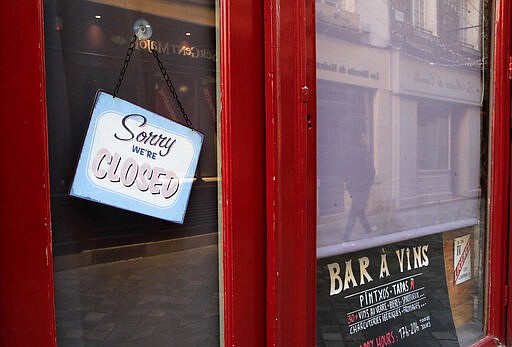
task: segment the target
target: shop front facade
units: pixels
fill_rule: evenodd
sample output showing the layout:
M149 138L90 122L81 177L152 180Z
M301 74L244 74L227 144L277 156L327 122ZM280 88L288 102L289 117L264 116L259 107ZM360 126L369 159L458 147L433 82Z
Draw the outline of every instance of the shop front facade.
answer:
M2 180L0 346L411 346L510 346L509 275L512 256L509 243L510 187L510 3L498 0L374 1L366 0L250 1L174 0L120 1L116 0L28 1L0 5L3 23L20 22L5 38L8 47L0 63L6 119Z
M448 200L458 197L473 197L477 195L479 186L478 177L472 174L478 163L477 153L481 153L480 142L477 135L480 131L480 114L481 88L479 71L464 71L441 67L431 66L423 62L418 63L398 53L395 62L398 75L395 89L397 113L401 123L402 132L396 135L401 139L400 149L402 153L400 176L401 187L399 195L400 205L416 204L439 200ZM433 148L427 141L433 137L439 138L439 143ZM407 165L407 161L416 162L416 167Z

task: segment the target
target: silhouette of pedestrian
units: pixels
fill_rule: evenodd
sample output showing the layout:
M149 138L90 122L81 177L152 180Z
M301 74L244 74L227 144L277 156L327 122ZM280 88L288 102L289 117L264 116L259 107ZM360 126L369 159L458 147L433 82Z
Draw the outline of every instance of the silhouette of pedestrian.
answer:
M367 233L371 233L372 230L366 216L365 211L370 190L375 178L375 170L373 160L367 144L366 138L364 134L360 134L354 136L350 155L350 159L347 164L346 179L345 181L347 190L351 196L352 202L344 235L342 240L348 241L355 225L358 218L362 226Z

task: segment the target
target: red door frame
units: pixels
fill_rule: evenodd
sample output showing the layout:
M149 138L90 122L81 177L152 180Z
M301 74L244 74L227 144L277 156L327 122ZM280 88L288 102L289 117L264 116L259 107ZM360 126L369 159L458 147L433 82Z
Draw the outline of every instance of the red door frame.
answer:
M267 291L268 295L267 326L268 346L313 346L315 341L315 285L315 257L316 179L316 133L315 110L316 105L315 52L314 0L266 0L265 25L267 112L267 190L268 232L267 255ZM510 263L511 279L512 275L512 258L507 253L509 222L509 196L502 193L510 190L510 82L509 78L510 34L510 3L505 0L497 0L495 10L492 82L493 103L491 108L492 120L490 186L488 268L486 337L474 346L496 346L495 338L504 342L506 321L512 331L512 311L506 312L507 295L511 295L506 292L507 276L504 264ZM308 113L312 118L312 129L305 131ZM310 97L300 94L303 86L308 86Z
M0 346L55 346L56 342L50 219L49 180L44 54L43 9L42 0L21 0L14 2L1 2L0 17L5 36L2 42L5 48L0 56L0 68L3 115L2 119L1 158L3 164L0 176L1 209L0 228ZM245 0L233 2L220 2L221 67L220 86L221 103L222 202L224 296L224 345L264 346L265 342L265 161L264 107L263 4L256 0Z
M511 324L510 320L511 316L506 312L507 294L505 290L507 282L507 264L510 258L506 248L511 249L508 242L509 222L509 202L512 195L503 193L510 191L510 116L510 82L508 70L511 44L510 42L511 12L510 2L506 0L498 0L495 7L494 46L492 50L493 55L492 86L492 102L491 109L492 115L491 134L491 156L489 222L488 263L487 296L488 300L486 333L489 337L483 340L479 345L496 345L488 340L496 339L505 342L506 324L508 324L508 333L510 333Z
M314 1L298 2L290 0L220 2L221 67L222 141L223 216L224 326L225 344L231 346L313 346L315 337L314 319L315 269L314 227L315 195L315 177L314 145L315 141L314 86ZM55 346L55 311L53 301L53 281L50 220L42 4L42 0L20 0L15 2L3 2L0 10L4 34L0 68L4 133L0 140L2 168L0 179L1 208L0 221L0 346ZM504 340L506 325L510 333L512 324L504 306L506 275L503 266L507 262L508 226L508 198L501 193L510 189L510 83L508 77L510 42L510 2L497 0L493 71L494 85L491 187L488 296L489 300L487 330L489 336L476 345L493 345L492 336ZM312 118L312 129L308 129L308 113ZM303 86L309 87L310 98L304 93ZM305 183L300 177L309 177Z
M0 346L53 346L55 342L55 313L53 301L53 278L50 224L45 85L42 7L42 1L23 0L15 2L1 2L0 19L4 32L10 32L2 40L4 47L0 56L0 86L2 109L2 131L4 135L0 137L1 155L0 194L1 198L0 233Z
M265 0L265 59L266 95L267 147L267 346L314 346L316 338L315 322L316 222L316 87L314 1L280 0Z
M222 200L224 311L224 346L249 346L260 347L265 345L265 190L265 107L263 35L263 4L258 0L245 0L241 1L220 1L220 33L221 49L220 76L222 176Z

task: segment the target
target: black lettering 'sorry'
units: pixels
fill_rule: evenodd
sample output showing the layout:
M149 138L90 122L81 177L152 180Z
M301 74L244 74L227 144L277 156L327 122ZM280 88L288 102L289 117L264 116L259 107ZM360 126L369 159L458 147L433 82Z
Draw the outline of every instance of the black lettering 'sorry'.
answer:
M144 120L143 121L138 127L142 127L146 124L147 120L143 115L135 114L131 114L124 117L121 122L123 126L127 131L129 133L129 137L127 138L123 138L118 136L117 133L114 133L114 137L119 140L124 141L128 141L132 140L135 136L133 132L131 131L126 122L131 118L134 117L140 117Z
M118 140L123 141L130 141L134 140L140 143L153 146L160 148L159 153L163 158L169 154L170 150L177 140L171 137L163 135L163 134L150 131L149 132L143 131L138 132L136 135L134 130L129 127L128 120L131 118L135 118L137 117L142 119L141 123L136 126L140 128L145 126L147 122L147 118L145 116L138 114L129 114L122 118L121 123L125 131L122 134L114 133L114 137Z

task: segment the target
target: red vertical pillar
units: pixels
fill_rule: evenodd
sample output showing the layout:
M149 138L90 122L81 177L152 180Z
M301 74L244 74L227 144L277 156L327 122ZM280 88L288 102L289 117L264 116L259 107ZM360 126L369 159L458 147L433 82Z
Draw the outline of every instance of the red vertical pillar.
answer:
M488 334L497 337L503 341L505 332L505 308L504 304L506 277L505 264L507 264L507 245L508 236L506 232L508 228L509 201L510 197L502 192L509 192L510 166L510 84L507 73L508 65L508 58L510 54L510 38L509 1L496 0L494 31L494 47L492 52L492 72L493 89L491 113L491 175L489 181L490 196L489 215L489 231L488 278Z
M55 317L53 297L53 280L50 223L46 111L42 0L21 0L17 1L3 1L0 6L0 21L2 36L2 53L0 57L0 98L2 107L0 145L0 197L0 345L12 347L39 346L55 346Z
M316 176L315 83L314 14L313 1L279 0L265 1L265 49L267 141L267 330L268 346L313 346L315 342L315 277L316 243L315 233L316 223Z
M220 1L220 98L222 202L222 245L224 300L224 346L265 346L265 205L265 107L263 59L263 3L258 0Z

